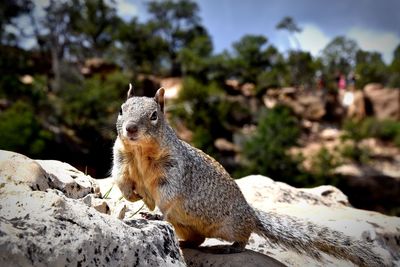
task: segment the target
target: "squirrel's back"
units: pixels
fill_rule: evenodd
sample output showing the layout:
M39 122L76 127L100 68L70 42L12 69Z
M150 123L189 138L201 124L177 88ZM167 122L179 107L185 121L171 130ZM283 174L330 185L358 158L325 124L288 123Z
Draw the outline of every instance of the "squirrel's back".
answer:
M200 150L179 139L176 135L172 128L168 127L166 139L164 143L170 153L170 160L175 163L172 169L177 168L179 175L179 179L170 178L174 181L174 190L180 189L174 192L183 198L178 206L181 210L177 216L169 216L167 211L167 218L178 224L194 224L193 229L206 237L216 237L231 241L237 241L238 234L243 235L243 239L247 240L256 223L254 211L248 204L238 186L222 166L214 159ZM229 229L232 224L236 225L235 233L231 233ZM190 218L192 221L181 222Z

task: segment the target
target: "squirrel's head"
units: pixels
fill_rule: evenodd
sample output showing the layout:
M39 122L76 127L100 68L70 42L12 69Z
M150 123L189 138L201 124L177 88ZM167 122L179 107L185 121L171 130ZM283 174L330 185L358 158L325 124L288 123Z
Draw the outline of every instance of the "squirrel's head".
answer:
M127 94L127 100L121 106L116 124L118 135L123 141L131 143L138 142L146 138L152 137L157 138L162 132L165 123L164 114L164 88L158 89L154 97L142 97L134 96L134 91L130 83L129 90Z

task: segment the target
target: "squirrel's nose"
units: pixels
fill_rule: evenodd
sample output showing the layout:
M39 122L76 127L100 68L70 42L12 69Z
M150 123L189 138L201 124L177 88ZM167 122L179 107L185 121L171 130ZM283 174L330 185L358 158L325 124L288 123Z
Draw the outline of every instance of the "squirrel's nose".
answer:
M126 129L127 133L132 135L137 133L138 131L138 126L135 124L128 124L127 126L126 124Z

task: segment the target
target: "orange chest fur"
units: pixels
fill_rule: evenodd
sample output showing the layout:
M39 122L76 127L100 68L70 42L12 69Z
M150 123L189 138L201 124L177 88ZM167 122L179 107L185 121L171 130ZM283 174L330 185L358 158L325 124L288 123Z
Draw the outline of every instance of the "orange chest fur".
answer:
M128 147L127 152L129 160L127 167L127 176L134 181L136 191L143 199L146 204L150 208L154 208L155 203L159 203L159 192L158 188L163 179L165 179L164 170L165 162L168 158L168 153L159 146L156 142L150 140L148 141L143 141L137 145Z

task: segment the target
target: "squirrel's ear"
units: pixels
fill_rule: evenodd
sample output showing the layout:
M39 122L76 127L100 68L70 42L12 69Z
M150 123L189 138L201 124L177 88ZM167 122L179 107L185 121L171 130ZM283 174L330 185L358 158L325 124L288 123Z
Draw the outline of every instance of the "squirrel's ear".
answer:
M156 93L154 98L155 100L159 105L162 112L164 112L164 97L165 89L161 87L161 88L158 89Z
M131 83L129 83L129 89L127 93L127 99L128 99L134 96L134 89Z

